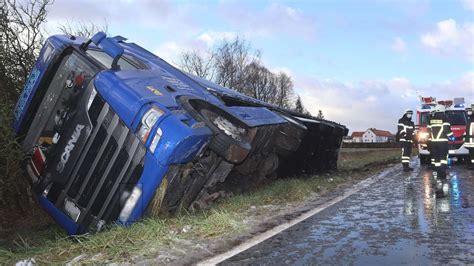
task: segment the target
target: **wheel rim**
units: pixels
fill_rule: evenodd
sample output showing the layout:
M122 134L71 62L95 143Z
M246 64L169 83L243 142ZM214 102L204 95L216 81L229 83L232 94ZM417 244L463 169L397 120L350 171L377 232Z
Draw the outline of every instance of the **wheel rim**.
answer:
M213 124L226 134L234 139L238 141L242 141L242 138L245 134L245 129L239 127L235 125L230 121L221 116L217 116L213 119L212 120Z
M215 126L221 131L233 139L239 142L243 140L246 134L246 130L244 128L240 127L234 123L222 116L211 111L207 110L201 110L202 114L208 118L214 126Z

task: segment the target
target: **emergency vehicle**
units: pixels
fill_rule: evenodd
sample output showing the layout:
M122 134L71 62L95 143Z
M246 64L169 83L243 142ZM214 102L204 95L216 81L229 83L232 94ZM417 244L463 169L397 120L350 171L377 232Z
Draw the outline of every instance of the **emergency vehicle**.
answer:
M430 113L438 104L446 106L446 116L447 120L451 125L451 129L454 134L449 140L449 157L455 158L459 160L470 154L464 146L463 134L465 133L467 120L467 116L465 110L465 105L464 98L455 98L452 100L447 100L437 101L435 97L420 97L421 102L421 106L417 108L416 123L418 130L416 135L418 146L419 158L421 164L430 164L430 153L427 144L429 137L427 130L428 122L429 124Z

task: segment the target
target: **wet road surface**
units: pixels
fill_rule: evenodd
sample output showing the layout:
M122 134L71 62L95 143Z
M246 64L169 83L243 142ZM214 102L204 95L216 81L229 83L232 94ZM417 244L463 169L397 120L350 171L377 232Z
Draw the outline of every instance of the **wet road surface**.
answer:
M372 265L411 264L421 265L432 264L474 264L474 171L468 170L462 165L450 167L450 189L448 197L437 197L433 189L430 170L423 166L415 165L415 171L409 173L397 172L379 180L367 188L341 201L300 223L247 250L224 261L221 265L236 264L246 264L273 265L289 264L293 265L338 264Z

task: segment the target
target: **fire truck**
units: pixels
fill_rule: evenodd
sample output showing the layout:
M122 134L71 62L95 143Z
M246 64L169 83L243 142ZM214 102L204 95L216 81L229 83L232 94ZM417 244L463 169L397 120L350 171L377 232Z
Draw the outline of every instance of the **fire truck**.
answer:
M465 110L465 105L464 98L455 98L452 100L447 100L437 101L435 97L420 97L421 105L417 109L416 122L418 129L416 137L417 139L420 163L423 164L430 164L430 154L427 143L429 138L427 126L428 126L430 116L430 112L434 109L437 104L446 106L446 116L447 120L451 125L451 129L454 134L449 140L449 157L454 158L459 161L468 156L469 154L468 150L464 147L464 142L462 137L466 130L467 118Z

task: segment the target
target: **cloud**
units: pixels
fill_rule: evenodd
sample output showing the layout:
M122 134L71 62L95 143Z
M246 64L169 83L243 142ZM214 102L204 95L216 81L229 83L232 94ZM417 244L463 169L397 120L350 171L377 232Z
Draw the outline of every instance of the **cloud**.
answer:
M237 33L232 32L207 31L197 35L198 36L194 38L190 38L182 39L178 41L168 41L161 44L154 49L154 53L162 58L167 61L175 64L179 61L182 53L188 51L193 51L207 58L209 50L216 44L225 39L231 40L237 37Z
M137 31L146 29L150 32L159 31L170 33L178 32L185 33L196 30L197 24L193 15L200 7L198 4L192 2L179 4L166 0L124 0L120 1L108 0L99 1L91 0L56 0L50 7L48 15L48 23L49 28L52 33L57 32L57 25L64 24L69 21L81 21L95 23L102 23L105 21L109 22L110 30L121 30L132 25L137 25Z
M214 31L208 31L199 35L196 39L205 43L208 48L212 47L215 44L225 39L230 40L234 39L239 35L235 32L230 32L222 31L224 32Z
M301 37L308 40L313 40L316 36L316 24L315 19L305 13L300 9L277 3L272 3L260 9L251 8L245 1L224 1L220 7L220 11L223 21L229 22L233 27L241 29L246 36L259 37L265 37L272 36L278 33L282 33L289 36L294 36Z
M394 38L393 39L390 48L394 51L400 53L406 52L405 51L407 50L407 46L404 40L400 37L396 37Z
M387 80L364 80L353 84L340 82L328 79L324 80L312 77L302 76L295 76L295 86L306 108L313 114L317 114L318 110L322 110L326 118L347 125L351 131L364 130L370 127L388 130L392 132L396 132L396 122L406 108L416 109L419 103L419 96L433 96L439 99L451 99L455 97L465 97L467 103L474 103L474 72L468 72L453 80L419 86L414 84L409 80L403 77L397 77Z
M465 9L470 10L474 10L474 0L461 0L462 3Z
M182 46L178 45L177 43L173 41L169 41L162 44L155 49L154 53L163 59L170 63L172 63L176 61L183 50Z
M474 37L474 23L466 23L462 25L458 25L454 19L448 19L437 23L436 27L433 31L423 34L420 39L422 44L431 51L439 55L450 57L457 56L474 62L474 47L473 43Z

